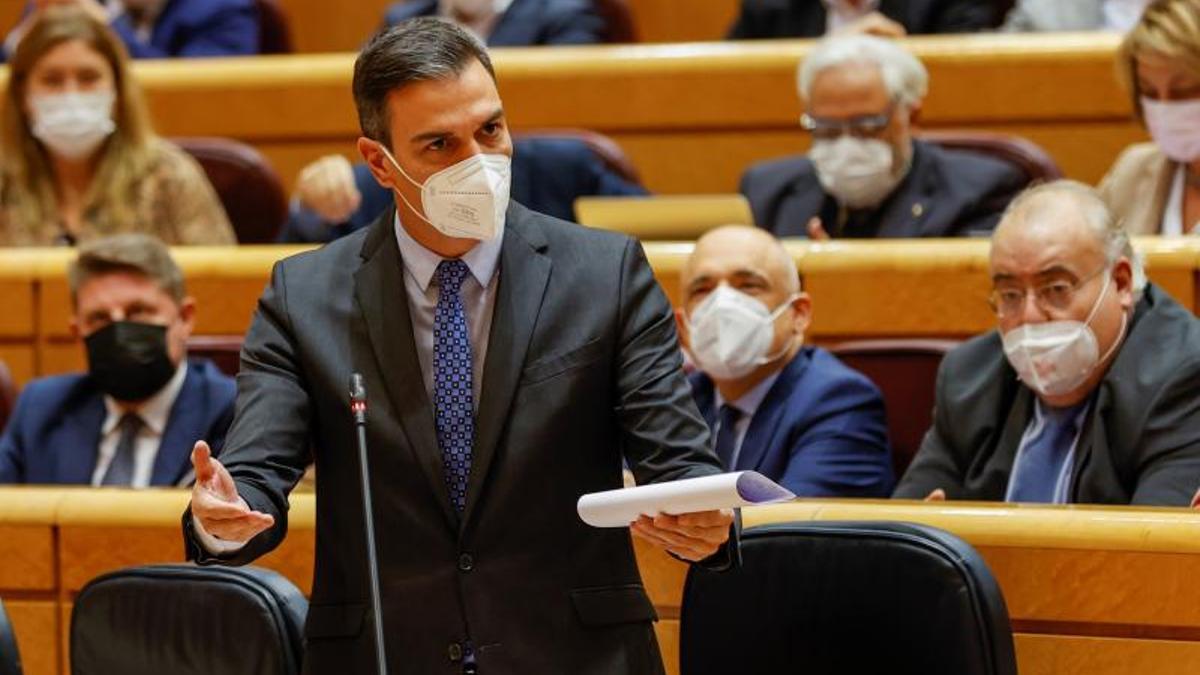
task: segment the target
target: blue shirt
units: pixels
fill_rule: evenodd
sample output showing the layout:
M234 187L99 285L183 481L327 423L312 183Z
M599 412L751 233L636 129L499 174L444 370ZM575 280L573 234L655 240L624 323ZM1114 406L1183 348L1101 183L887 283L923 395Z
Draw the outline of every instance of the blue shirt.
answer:
M730 460L729 471L736 467L742 444L753 417L779 376L781 370L768 376L736 400L728 404L742 413L735 424L735 439L734 450ZM714 386L714 404L718 412L725 403L719 391ZM720 423L718 420L713 431L714 437L720 433ZM719 420L719 414L715 419Z
M1084 418L1090 408L1090 399L1076 407L1074 423L1076 430L1069 449L1058 468L1058 475L1052 504L1064 504L1069 502L1070 492L1070 479L1072 475L1075 453L1082 431ZM1010 475L1005 495L1005 501L1010 501L1018 472L1022 470L1022 460L1026 449L1030 442L1040 434L1045 423L1045 414L1042 401L1035 397L1035 414L1023 433Z
M433 325L439 290L433 282L437 266L445 259L421 245L404 229L397 212L394 225L398 245L404 268L404 283L419 362L428 395L433 400ZM483 366L486 356L499 275L499 261L504 232L503 223L498 223L496 237L482 241L461 257L471 273L460 288L469 331L472 350L473 393L476 411L480 400Z

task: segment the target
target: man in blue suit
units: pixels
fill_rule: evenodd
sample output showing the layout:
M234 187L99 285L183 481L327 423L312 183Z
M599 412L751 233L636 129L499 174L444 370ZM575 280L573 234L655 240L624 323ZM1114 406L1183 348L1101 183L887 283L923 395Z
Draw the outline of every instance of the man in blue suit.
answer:
M849 368L823 349L803 346L803 335L811 318L811 300L801 289L795 263L777 239L763 230L745 226L725 226L700 237L681 274L685 305L675 312L682 342L699 371L690 377L694 398L716 436L716 451L727 470L756 470L801 496L888 497L894 483L882 395L866 377Z
M0 441L0 483L72 484L137 487L190 483L190 451L196 439L204 439L216 447L222 446L233 412L237 386L208 361L187 361L185 345L193 326L195 302L185 295L182 273L163 244L150 236L130 234L97 240L83 247L68 273L74 302L73 332L83 339L88 359L88 373L47 377L26 384Z
M567 221L574 221L574 201L581 196L635 196L648 194L642 186L627 180L606 166L583 141L570 137L529 136L513 140L511 198L535 211ZM369 225L395 203L390 190L379 185L364 162L353 166L343 157L335 155L323 158L306 167L298 181L290 217L280 236L280 241L290 243L331 241Z
M402 21L420 16L443 16L470 30L486 42L489 47L587 44L605 42L606 22L596 11L591 0L405 0L391 4L385 15L385 25L393 26Z
M32 0L27 7L25 20L12 31L5 43L5 51L10 55L30 24L38 8L51 4L75 4L94 14L100 20L106 23L119 35L133 58L197 57L251 55L260 53L260 21L254 0Z

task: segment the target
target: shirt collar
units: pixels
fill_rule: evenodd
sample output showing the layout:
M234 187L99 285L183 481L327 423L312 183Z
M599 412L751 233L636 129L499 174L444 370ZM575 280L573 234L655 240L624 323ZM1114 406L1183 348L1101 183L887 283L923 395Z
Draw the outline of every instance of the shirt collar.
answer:
M398 246L405 269L414 277L423 292L427 291L438 266L444 258L418 243L404 228L397 210L394 225ZM495 237L481 241L465 254L461 258L481 287L487 288L498 266L504 232L504 222L497 222L497 232Z
M760 406L773 385L782 373L781 369L768 376L732 403L730 405L738 410L747 418L752 418ZM725 402L719 391L714 386L716 406L718 410Z
M162 435L167 423L171 409L182 388L187 372L187 361L185 357L178 366L175 373L165 386L131 412L136 412L146 427L157 435ZM115 429L123 415L129 411L110 396L104 395L104 402L108 414L102 428L102 435L107 435Z

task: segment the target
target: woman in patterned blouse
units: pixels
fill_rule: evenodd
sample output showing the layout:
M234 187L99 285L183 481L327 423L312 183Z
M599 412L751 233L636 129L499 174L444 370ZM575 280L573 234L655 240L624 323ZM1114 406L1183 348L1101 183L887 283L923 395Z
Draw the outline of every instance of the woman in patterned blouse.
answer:
M234 233L221 204L201 168L188 154L153 134L140 91L129 72L127 56L118 38L97 18L73 6L47 7L22 39L10 64L10 75L0 123L0 246L42 246L73 243L116 233L139 232L156 235L169 244L235 244Z

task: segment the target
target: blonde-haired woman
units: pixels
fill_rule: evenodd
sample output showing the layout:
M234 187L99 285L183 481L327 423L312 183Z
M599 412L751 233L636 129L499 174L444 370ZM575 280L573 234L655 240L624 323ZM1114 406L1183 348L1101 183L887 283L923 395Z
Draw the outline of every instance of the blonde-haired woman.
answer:
M108 27L81 9L72 6L46 7L30 28L12 58L0 132L0 246L35 246L68 244L122 232L141 232L158 236L167 244L234 244L235 237L227 217L203 171L189 155L153 134L137 84L132 79L124 47Z
M1137 115L1150 132L1154 142L1134 145L1124 151L1100 185L1102 196L1132 234L1200 234L1200 64L1200 3L1195 0L1156 0L1147 7L1140 20L1122 43L1118 58L1120 73L1129 86Z

